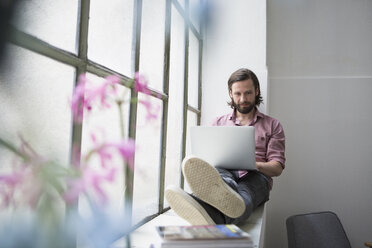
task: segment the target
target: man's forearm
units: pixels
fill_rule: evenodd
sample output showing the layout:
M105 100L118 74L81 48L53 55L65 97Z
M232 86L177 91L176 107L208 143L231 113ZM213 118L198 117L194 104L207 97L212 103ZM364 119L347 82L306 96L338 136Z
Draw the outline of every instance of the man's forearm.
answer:
M273 160L274 161L264 162L256 162L257 169L262 173L270 177L280 176L283 170L283 169L282 165L278 162Z

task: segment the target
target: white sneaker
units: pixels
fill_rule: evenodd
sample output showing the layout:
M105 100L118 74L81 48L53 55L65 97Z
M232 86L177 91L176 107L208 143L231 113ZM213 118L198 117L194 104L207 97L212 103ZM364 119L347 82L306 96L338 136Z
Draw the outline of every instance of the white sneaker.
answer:
M226 215L232 218L236 218L242 215L245 210L245 205L244 201L240 195L224 182L218 171L212 166L203 160L195 157L188 157L190 158L185 158L182 164L182 168L183 174L191 189L194 195L203 201L211 205Z
M215 225L215 223L202 206L192 197L180 188L175 186L168 186L165 192L165 197L170 206L175 212L178 215L187 221L192 225Z

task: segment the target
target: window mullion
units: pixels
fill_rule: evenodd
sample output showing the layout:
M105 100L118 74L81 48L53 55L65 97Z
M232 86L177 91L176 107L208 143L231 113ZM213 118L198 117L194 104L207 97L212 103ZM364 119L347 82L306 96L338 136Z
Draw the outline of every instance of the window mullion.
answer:
M203 50L203 40L201 39L199 39L199 59L198 64L199 62L198 69L198 110L200 111L197 115L197 125L200 125L201 123L201 116L202 98L202 68Z
M182 155L181 161L183 160L186 154L186 149L187 127L187 122L188 100L188 74L189 64L188 66L189 60L189 26L188 15L189 1L185 0L184 32L185 35L184 40L185 38L184 56L185 54L184 61L184 93L183 98L184 96L183 103L183 121L182 142L182 150L181 157ZM180 175L180 187L183 188L184 186L184 179L182 173Z
M189 18L189 16L188 12L189 12L188 10L186 14L186 10L184 11L182 7L178 1L176 0L172 0L173 3L175 7L179 13L187 23L190 29L198 39L202 39L201 32L198 32L197 30ZM186 3L185 1L185 5L186 7Z
M29 50L39 54L63 63L74 66L81 66L85 62L79 58L74 54L59 48L57 48L31 35L19 30L15 27L11 27L10 30L9 42L13 43L13 44Z
M132 54L132 71L133 75L139 70L140 56L141 25L142 19L142 0L134 0L133 31ZM125 168L125 183L126 187L125 194L125 209L127 220L130 226L132 222L133 193L134 171L130 171L130 169L127 165ZM131 101L130 105L129 116L129 120L128 135L130 139L136 140L137 107L137 101ZM133 99L138 98L138 94L133 87L131 90L131 98Z
M165 28L164 51L164 58L163 81L163 93L168 96L167 98L163 100L162 124L161 135L161 144L159 174L159 193L158 212L162 212L164 208L164 199L165 177L166 158L167 144L168 120L169 92L169 85L170 67L169 62L170 64L170 43L171 21L171 10L172 6L171 4L171 0L166 0L165 15Z
M79 16L78 21L77 40L77 44L78 58L84 62L76 67L76 72L74 86L75 87L78 81L79 75L86 72L87 54L88 24L89 26L89 16L90 0L81 0L79 3ZM72 133L70 151L70 164L75 159L81 154L82 130L82 123L77 122L72 116Z

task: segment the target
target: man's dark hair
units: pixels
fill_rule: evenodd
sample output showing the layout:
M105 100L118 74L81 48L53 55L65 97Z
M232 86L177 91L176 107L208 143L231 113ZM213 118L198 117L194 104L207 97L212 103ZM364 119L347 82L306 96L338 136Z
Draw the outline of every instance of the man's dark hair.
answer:
M248 79L250 79L252 80L256 91L258 90L258 94L255 99L255 105L258 106L263 102L263 99L261 95L260 87L258 79L256 75L251 70L244 68L240 68L242 69L239 69L233 73L231 75L228 81L228 87L229 93L232 89L232 85L236 82L240 81L244 81ZM231 108L234 108L232 101L228 102L228 104Z

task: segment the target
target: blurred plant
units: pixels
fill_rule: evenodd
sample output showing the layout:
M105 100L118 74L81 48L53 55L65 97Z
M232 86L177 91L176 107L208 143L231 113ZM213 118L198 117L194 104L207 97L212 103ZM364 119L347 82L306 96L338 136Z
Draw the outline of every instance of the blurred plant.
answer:
M90 247L108 247L113 241L126 233L130 228L125 219L127 213L123 212L122 216L111 216L104 211L108 201L108 197L104 189L105 184L114 182L121 165L125 167L123 171L133 173L134 167L135 141L125 136L124 129L124 120L121 109L122 105L135 101L143 105L147 111L146 120L150 121L157 118L159 107L152 104L148 97L151 93L147 85L147 81L144 76L136 73L134 79L128 85L147 96L142 100L135 99L125 100L125 95L119 95L118 86L122 81L117 75L107 76L101 85L93 85L84 74L80 76L70 102L72 113L76 122L81 123L91 112L93 108L107 109L116 104L119 108L121 136L117 141L100 140L97 133L90 133L93 146L86 154L79 154L80 148L73 145L75 157L70 166L62 165L36 152L26 140L20 136L21 144L19 148L0 137L0 146L14 153L15 157L8 171L0 174L0 209L13 211L13 216L20 214L19 218L14 218L10 215L3 216L0 231L0 247L59 247L73 246L77 236L80 241ZM61 211L61 202L64 202L67 207L76 205L79 197L84 196L88 201L91 213L89 218L82 218L74 207L69 212ZM114 156L119 156L124 163L119 166L113 162ZM98 167L92 165L92 157L98 157L100 162ZM57 240L62 243L54 245Z

